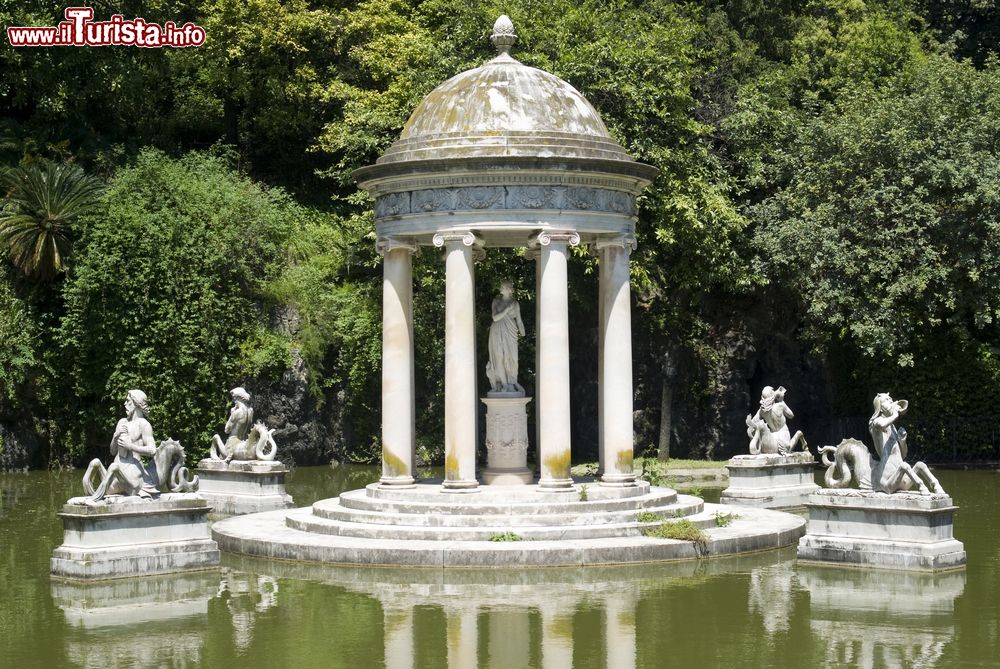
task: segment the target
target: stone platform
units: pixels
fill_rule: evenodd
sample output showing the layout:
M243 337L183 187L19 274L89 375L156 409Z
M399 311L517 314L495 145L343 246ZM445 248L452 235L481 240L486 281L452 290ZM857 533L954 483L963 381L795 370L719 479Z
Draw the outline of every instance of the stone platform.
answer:
M53 552L51 570L52 576L74 579L101 579L189 571L210 568L219 564L220 554L216 542L211 539L207 519L210 508L203 498L193 493L162 494L156 501L112 496L94 506L87 506L70 499L59 514L64 524L64 543Z
M727 465L729 476L729 487L723 491L720 500L721 504L749 506L773 509L803 509L809 495L821 488L814 482L815 459L808 451L785 455L741 455L731 458Z
M200 480L199 492L213 508L213 516L237 515L290 508L294 505L292 497L285 493L284 480L288 469L283 463L275 461L244 461L234 460L228 463L219 460L205 459L198 464L196 472Z
M444 491L438 482L422 482L410 489L393 489L374 484L304 508L229 518L212 525L213 536L227 552L283 559L343 564L446 567L590 565L678 560L765 550L791 545L803 534L805 521L798 516L766 510L705 504L701 499L641 482L634 487L612 488L589 482L583 501L579 484L565 492L539 492L536 484L520 486L480 486L477 492L458 495ZM647 537L644 531L683 517L704 530L705 544ZM718 527L717 514L738 516L729 525ZM500 541L500 536L513 534L520 540Z
M807 506L809 517L807 533L799 542L798 560L907 570L938 571L965 567L966 555L963 544L953 538L953 516L956 509L949 495L943 494L922 495L909 493L888 494L850 489L824 489L809 496Z

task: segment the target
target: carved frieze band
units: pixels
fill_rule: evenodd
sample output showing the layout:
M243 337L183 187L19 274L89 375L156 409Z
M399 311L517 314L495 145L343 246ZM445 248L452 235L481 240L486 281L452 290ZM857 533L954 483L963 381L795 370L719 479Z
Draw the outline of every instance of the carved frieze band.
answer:
M375 210L376 218L413 214L460 211L541 209L550 210L590 211L636 216L635 196L623 191L602 188L571 186L544 186L483 186L429 189L389 193L376 199Z

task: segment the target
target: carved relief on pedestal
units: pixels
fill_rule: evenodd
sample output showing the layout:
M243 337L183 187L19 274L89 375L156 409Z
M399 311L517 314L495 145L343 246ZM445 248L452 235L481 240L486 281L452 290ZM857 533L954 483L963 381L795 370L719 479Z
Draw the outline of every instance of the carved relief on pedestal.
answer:
M487 429L486 446L490 465L498 467L513 467L524 466L528 445L527 427L523 412L517 413L490 413L487 417Z

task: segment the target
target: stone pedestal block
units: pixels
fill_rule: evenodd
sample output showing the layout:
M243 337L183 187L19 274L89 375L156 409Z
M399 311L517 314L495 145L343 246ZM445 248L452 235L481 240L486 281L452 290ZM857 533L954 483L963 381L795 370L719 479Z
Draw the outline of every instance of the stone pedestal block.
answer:
M211 509L202 496L191 493L162 494L156 501L133 498L111 498L111 502L89 507L70 499L59 515L64 524L64 543L53 552L50 571L54 576L76 579L100 579L188 571L210 568L219 564L220 554L216 542L211 539L207 516Z
M487 405L486 430L487 465L482 474L484 483L492 485L520 485L532 483L532 472L527 466L527 454L528 442L526 406L532 400L520 393L491 393L481 400Z
M809 495L819 490L819 486L814 482L815 459L809 452L802 452L785 455L740 455L730 459L727 466L730 485L721 495L720 503L775 509L803 508Z
M293 507L293 500L285 491L284 483L287 467L279 461L232 461L227 463L217 460L205 459L199 463L197 471L200 481L199 492L212 507L214 515L238 515L289 508Z
M959 568L965 565L966 555L963 544L953 538L953 516L956 508L947 494L922 495L907 493L888 494L868 491L823 489L809 496L807 504L809 518L806 535L799 542L798 559L810 561L909 570L935 571Z

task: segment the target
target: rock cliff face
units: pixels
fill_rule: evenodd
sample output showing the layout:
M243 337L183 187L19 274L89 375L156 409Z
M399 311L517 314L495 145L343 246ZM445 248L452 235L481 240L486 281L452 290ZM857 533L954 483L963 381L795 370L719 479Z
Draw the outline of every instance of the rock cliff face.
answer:
M310 393L308 373L302 358L293 350L293 365L283 373L280 383L276 384L250 380L246 386L251 395L255 418L264 421L270 428L275 429L274 437L278 447L278 459L288 464L309 465L324 464L343 459L343 431L341 427L340 404L337 397L330 397L320 401Z
M34 428L29 420L16 418L10 421L0 422L0 471L9 471L24 470L39 465L40 455L40 445Z
M725 304L703 304L704 315L711 324L699 345L700 354L681 346L674 353L676 371L671 381L670 452L673 457L724 459L747 452L746 416L757 411L762 387L783 385L788 391L786 401L796 416L789 424L793 431L801 429L810 443L814 443L817 432L825 429L831 418L830 376L824 360L815 354L799 336L797 315L779 299L748 299L737 313ZM636 449L654 456L659 435L663 381L661 352L653 349L651 344L637 337L635 341L636 355Z

